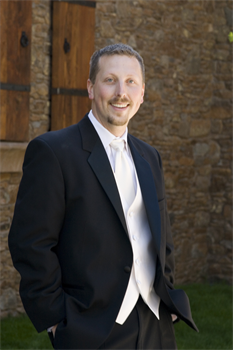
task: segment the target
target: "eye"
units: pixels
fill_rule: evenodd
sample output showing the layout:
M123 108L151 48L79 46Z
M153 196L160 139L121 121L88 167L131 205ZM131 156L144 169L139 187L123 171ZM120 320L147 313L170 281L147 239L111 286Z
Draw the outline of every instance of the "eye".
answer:
M113 82L113 78L106 78L106 82L110 82L109 83Z
M134 81L133 79L129 79L128 81L131 85L132 83L133 85Z

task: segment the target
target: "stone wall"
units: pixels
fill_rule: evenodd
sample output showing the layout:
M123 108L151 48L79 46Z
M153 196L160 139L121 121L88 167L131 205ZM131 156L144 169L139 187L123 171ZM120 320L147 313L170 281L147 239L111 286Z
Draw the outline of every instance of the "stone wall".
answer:
M96 17L96 47L99 48L111 43L122 42L130 45L142 54L146 67L146 88L145 101L140 110L130 123L131 133L156 147L161 152L165 174L165 180L169 210L174 238L176 258L176 283L196 282L207 280L232 280L231 182L232 100L232 46L227 39L232 26L232 1L220 1L156 1L152 0L124 1L117 1L98 1Z
M51 75L51 68L50 70L51 62L50 56L51 50L51 1L34 0L32 3L32 40L31 63L31 82L30 105L30 116L29 127L30 139L32 139L48 130L50 126L50 108L49 91Z
M232 2L223 0L219 1L183 1L151 0L104 1L98 0L96 10L96 49L115 42L127 43L140 52L144 58L146 67L146 88L145 101L140 110L130 123L130 132L154 146L160 151L163 161L168 204L175 244L176 260L176 283L185 283L202 281L223 280L231 282L232 278L231 194L231 157L232 72L232 47L227 36L232 27ZM7 247L7 237L13 213L13 209L21 174L20 169L26 144L4 143L1 150L2 171L0 192L1 214L1 226L0 309L2 317L8 314L15 315L23 310L18 293L19 276L12 265ZM33 15L32 34L30 115L30 139L48 130L50 102L49 98L50 72L51 20L50 1L37 0L32 2Z

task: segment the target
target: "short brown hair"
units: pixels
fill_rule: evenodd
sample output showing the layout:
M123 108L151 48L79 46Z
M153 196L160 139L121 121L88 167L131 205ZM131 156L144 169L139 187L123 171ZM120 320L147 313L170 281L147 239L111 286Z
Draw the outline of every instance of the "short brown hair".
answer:
M125 44L120 43L107 46L94 52L92 56L90 61L90 65L89 78L94 85L96 77L96 76L99 70L99 60L101 56L124 55L131 56L135 57L138 61L140 65L142 73L143 82L145 82L145 68L144 64L143 59L138 52L134 50L131 46Z

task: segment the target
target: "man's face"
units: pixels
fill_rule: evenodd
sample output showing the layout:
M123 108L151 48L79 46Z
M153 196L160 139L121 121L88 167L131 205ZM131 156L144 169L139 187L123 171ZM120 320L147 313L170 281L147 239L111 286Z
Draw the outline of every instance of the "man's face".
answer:
M115 55L111 56L102 56L99 61L99 70L94 84L88 79L87 85L89 97L92 101L92 107L93 113L97 120L109 131L116 136L120 136L124 133L129 120L135 115L143 101L144 91L145 84L143 83L141 67L137 59L134 57L123 55Z

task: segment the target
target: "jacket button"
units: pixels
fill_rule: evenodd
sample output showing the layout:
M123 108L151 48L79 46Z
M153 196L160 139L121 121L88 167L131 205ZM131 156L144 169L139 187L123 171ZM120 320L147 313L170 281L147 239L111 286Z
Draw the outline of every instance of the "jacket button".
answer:
M131 272L131 268L129 266L125 266L124 269L124 270L126 273L130 273Z

